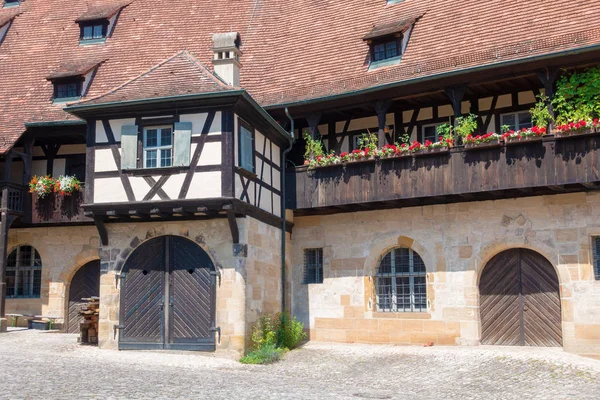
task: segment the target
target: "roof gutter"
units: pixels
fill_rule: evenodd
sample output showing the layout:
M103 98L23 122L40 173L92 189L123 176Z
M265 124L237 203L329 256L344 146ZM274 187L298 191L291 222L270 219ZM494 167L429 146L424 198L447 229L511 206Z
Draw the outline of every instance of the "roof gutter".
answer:
M596 50L600 50L600 44L595 44L574 49L540 55L532 56L473 67L462 68L457 70L400 81L374 86L364 89L360 89L333 95L314 98L293 102L272 104L263 106L265 110L281 109L331 101L359 95L363 95L383 90L397 88L413 84L455 76L470 73L489 70L494 68L522 64L528 62L543 60L565 56L569 56L589 52Z
M86 122L83 120L63 120L59 121L50 121L28 122L23 125L27 128L46 127L69 126L73 126L86 125Z

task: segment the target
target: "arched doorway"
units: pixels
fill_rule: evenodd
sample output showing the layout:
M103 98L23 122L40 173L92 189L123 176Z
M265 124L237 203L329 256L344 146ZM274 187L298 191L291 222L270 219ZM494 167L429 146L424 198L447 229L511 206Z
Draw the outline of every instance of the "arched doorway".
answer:
M86 302L81 299L93 296L99 296L100 282L100 261L96 260L87 263L78 270L72 279L69 290L68 305L67 333L78 333L80 330L79 326L83 319L79 312Z
M124 266L121 276L121 326L119 344L119 349L170 349L214 351L215 345L214 335L215 293L215 268L208 254L199 246L186 238L175 236L163 236L149 240L133 251Z
M479 283L481 328L481 343L491 345L554 346L562 346L561 311L558 277L551 263L541 255L531 250L520 248L505 251L498 254L489 261L484 269Z

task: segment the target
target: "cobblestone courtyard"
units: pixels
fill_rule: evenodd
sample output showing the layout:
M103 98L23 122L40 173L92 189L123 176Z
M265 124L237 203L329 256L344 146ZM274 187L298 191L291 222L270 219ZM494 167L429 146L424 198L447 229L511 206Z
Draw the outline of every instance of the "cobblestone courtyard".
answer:
M558 349L506 348L494 347L412 347L355 345L311 344L288 354L283 362L267 366L246 366L233 361L196 353L166 352L121 352L78 346L74 335L35 331L19 330L0 335L0 380L3 388L0 397L20 399L33 398L57 399L94 398L176 398L199 399L511 399L597 399L600 395L600 362L565 353Z

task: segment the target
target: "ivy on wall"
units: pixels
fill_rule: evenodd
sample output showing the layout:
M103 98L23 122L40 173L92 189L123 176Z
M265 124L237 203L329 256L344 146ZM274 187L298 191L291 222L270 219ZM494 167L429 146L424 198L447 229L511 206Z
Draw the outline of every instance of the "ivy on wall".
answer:
M572 121L579 121L600 116L600 68L595 67L579 72L574 72L560 76L556 84L556 91L552 103L556 116L557 123L562 124Z

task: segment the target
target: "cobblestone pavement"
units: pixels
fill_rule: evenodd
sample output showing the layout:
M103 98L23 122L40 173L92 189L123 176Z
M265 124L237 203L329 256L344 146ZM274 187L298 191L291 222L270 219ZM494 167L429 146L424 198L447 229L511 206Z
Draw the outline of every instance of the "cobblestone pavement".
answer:
M21 330L0 334L0 398L86 399L91 398L162 398L211 399L501 399L600 399L600 362L565 353L561 349L481 347L428 347L325 344L311 344L287 354L282 362L267 366L245 366L234 361L197 353L134 351L121 352L76 345L76 335Z

